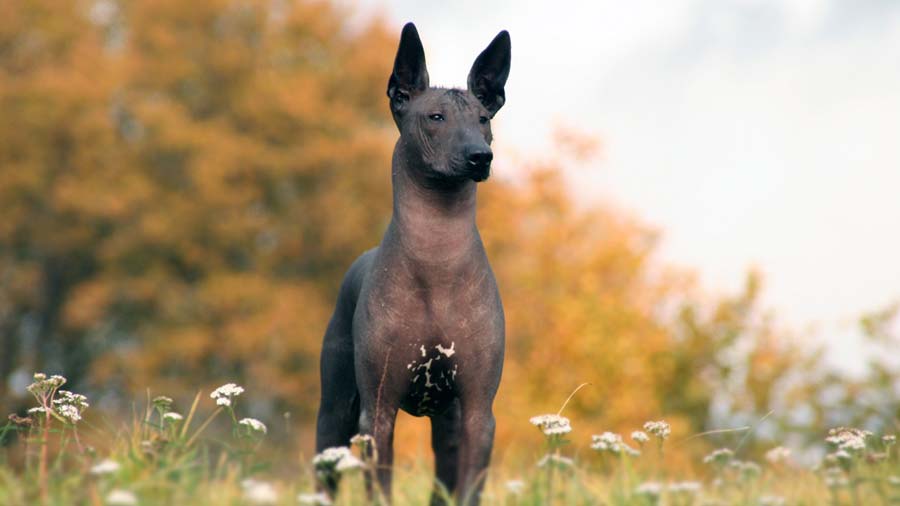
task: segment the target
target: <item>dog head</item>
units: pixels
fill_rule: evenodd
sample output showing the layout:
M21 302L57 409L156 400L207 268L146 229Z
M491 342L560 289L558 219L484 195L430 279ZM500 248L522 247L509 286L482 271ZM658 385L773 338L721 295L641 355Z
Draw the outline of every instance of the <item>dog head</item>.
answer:
M408 23L403 28L393 70L388 83L387 93L393 118L400 131L402 148L424 180L440 185L452 184L467 180L482 181L489 177L493 154L490 146L492 138L490 121L505 102L504 87L510 70L511 54L510 38L508 32L502 30L476 59L468 76L466 89L430 88L423 47L414 24Z

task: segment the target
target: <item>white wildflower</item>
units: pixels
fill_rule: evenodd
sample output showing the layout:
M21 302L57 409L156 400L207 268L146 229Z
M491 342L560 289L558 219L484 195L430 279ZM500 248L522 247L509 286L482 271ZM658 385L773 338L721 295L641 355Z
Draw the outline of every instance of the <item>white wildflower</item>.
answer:
M374 446L375 442L373 436L366 434L357 434L352 437L350 441L351 445L366 449Z
M65 404L74 406L81 411L90 406L87 399L84 395L76 394L66 390L59 390L56 395L57 396L53 401L54 404L59 405Z
M241 395L244 391L244 389L234 383L228 383L221 386L214 390L210 395L211 398L216 400L216 404L220 406L231 407L233 398Z
M278 500L278 496L277 492L271 483L250 478L242 480L241 485L243 492L243 496L245 500L253 504L265 505L268 504L275 504Z
M42 407L34 407L28 409L27 412L29 415L42 414L46 413L46 409Z
M540 467L544 467L548 465L556 466L562 468L569 468L574 466L574 461L570 458L554 454L547 454L538 461L537 466Z
M67 380L63 376L57 375L53 375L48 378L46 374L42 373L35 373L33 377L35 381L26 388L29 392L38 397L43 397L65 384Z
M355 456L351 454L345 456L336 464L335 469L337 472L342 473L358 470L363 468L363 462Z
M671 427L667 422L663 421L649 421L644 424L643 429L647 432L653 435L662 440L664 440L668 438L671 432Z
M830 468L826 470L824 479L826 486L832 489L848 486L849 482L845 474L839 468Z
M638 443L642 445L649 441L649 436L645 432L641 431L635 431L631 433L631 439Z
M243 426L247 427L251 432L266 434L267 432L267 428L265 424L258 420L253 418L242 418L238 423Z
M721 448L714 451L705 457L704 456L703 462L707 464L714 463L712 464L722 465L726 464L732 460L734 454L733 451L727 448Z
M121 467L119 463L111 459L104 459L90 468L90 473L96 475L100 475L111 474L117 472Z
M154 407L164 412L169 410L174 402L172 398L165 396L158 396L153 398L151 402Z
M765 459L772 465L776 465L787 462L790 458L791 450L782 446L778 446L767 451L765 455Z
M310 506L331 506L332 503L329 497L324 493L300 493L297 498L300 504Z
M83 411L90 406L85 396L80 394L76 394L66 390L60 390L56 393L56 397L53 401L56 413L70 423L74 424L81 420Z
M676 482L668 484L668 490L673 493L678 494L698 494L702 487L702 483L695 481L683 481L681 482Z
M745 461L732 461L731 466L738 470L742 479L747 480L752 480L758 478L761 474L762 471L759 465L753 462Z
M882 437L882 441L884 445L889 446L896 444L896 440L897 440L895 435L885 435Z
M170 411L163 414L162 418L163 418L164 422L169 423L177 423L183 421L183 417L180 413Z
M663 487L660 483L654 482L645 482L636 487L634 494L645 496L652 498L657 498L662 494Z
M120 489L112 489L106 496L105 501L108 506L135 506L138 504L138 500L135 494L131 491Z
M74 424L81 420L81 414L78 409L78 408L72 405L65 404L58 407L56 410L59 415L64 418L70 423Z
M630 447L625 443L620 435L610 432L605 432L600 435L592 435L592 441L591 448L598 451L607 451L614 454L624 453L629 455L636 456L640 454L640 452Z
M838 427L840 428L830 429L828 437L824 440L833 448L845 451L849 453L859 453L864 451L867 445L866 442L868 438L872 437L872 432L854 428Z
M525 482L520 479L514 479L512 480L508 480L505 484L507 491L511 494L516 496L520 495L524 492L525 486Z
M853 458L851 454L845 450L841 449L834 453L833 457L839 461L843 460L844 461L849 461Z
M341 460L347 456L352 456L351 450L347 447L330 447L332 448L327 448L315 456L312 461L313 465L317 467L329 467L334 466Z
M555 414L545 414L530 418L530 423L536 426L547 436L563 435L572 431L569 418Z

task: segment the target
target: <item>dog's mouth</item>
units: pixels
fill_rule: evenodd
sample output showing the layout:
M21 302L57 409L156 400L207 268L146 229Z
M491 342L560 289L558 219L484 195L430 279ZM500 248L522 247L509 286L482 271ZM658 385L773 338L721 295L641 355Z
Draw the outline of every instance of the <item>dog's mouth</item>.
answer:
M474 182L481 182L487 180L490 175L491 166L490 163L483 164L467 163L465 172L467 177L471 178Z

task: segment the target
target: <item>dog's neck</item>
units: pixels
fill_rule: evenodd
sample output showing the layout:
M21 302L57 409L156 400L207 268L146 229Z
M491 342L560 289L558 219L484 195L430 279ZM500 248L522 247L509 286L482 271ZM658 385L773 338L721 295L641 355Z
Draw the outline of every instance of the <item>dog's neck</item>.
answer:
M470 179L451 185L437 185L421 178L422 171L415 170L416 157L410 155L405 151L402 140L396 146L392 162L393 210L391 227L399 240L398 245L406 256L414 260L430 264L440 264L464 257L476 244L480 244L476 224L476 183Z

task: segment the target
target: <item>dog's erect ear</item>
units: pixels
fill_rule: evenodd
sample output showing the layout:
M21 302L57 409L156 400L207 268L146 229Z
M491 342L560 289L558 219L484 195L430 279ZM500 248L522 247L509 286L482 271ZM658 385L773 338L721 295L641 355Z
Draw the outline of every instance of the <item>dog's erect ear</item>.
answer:
M488 110L492 116L505 104L505 94L504 87L509 74L511 61L511 46L510 37L507 31L503 29L493 40L489 45L476 59L470 71L468 78L468 88Z
M407 23L403 28L393 70L388 82L387 94L390 99L391 112L396 116L402 112L406 103L417 94L429 88L429 78L426 67L424 50L416 28L413 23Z

